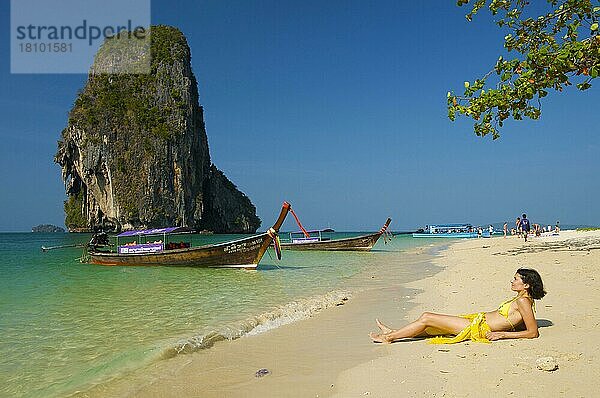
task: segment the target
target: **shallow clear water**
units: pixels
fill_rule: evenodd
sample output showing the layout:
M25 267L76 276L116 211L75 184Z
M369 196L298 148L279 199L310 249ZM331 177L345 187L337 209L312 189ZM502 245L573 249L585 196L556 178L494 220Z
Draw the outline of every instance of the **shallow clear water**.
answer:
M119 375L154 361L191 349L206 348L207 337L232 338L267 327L277 327L277 318L293 318L296 312L308 311L319 300L326 304L340 299L344 293L337 294L347 279L369 267L378 256L396 255L403 250L430 243L407 236L397 236L387 245L381 239L372 252L304 252L284 251L282 261L277 261L271 248L255 271L217 269L154 267L107 267L80 263L81 248L72 248L42 253L40 247L87 242L88 234L60 234L0 233L0 396L27 397L42 397L62 396ZM193 235L194 244L229 240L240 235Z

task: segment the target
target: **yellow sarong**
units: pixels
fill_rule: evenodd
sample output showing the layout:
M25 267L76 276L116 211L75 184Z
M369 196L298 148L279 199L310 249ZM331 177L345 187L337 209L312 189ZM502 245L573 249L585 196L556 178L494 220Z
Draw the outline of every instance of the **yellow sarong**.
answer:
M492 330L491 329L485 319L485 315L484 311L479 313L460 315L460 317L470 320L472 322L454 337L443 337L439 336L428 339L428 344L452 344L461 342L469 339L476 342L489 343L491 342L486 338L486 333Z

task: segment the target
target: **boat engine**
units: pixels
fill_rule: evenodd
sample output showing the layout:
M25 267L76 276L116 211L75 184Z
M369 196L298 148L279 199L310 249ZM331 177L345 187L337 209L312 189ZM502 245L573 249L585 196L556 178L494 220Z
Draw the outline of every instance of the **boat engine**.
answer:
M92 236L88 244L88 247L92 249L92 250L101 247L110 246L108 234L107 234L103 232L101 233L97 233L93 235Z

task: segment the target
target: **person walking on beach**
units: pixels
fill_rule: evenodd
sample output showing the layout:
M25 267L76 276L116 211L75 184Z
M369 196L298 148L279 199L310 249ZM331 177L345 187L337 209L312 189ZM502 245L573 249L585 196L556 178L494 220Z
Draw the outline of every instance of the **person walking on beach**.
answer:
M507 222L504 222L503 227L503 233L505 239L507 236L508 231Z
M525 213L522 215L521 222L521 230L524 236L524 237L525 242L527 242L528 233L530 232L531 228L529 221L527 218L526 214Z
M491 235L488 237L492 238L494 230L493 226L490 224L488 228L489 235Z
M520 238L521 236L521 221L520 217L517 217L515 223L516 228L518 237Z
M541 277L538 272L532 269L519 268L511 281L511 290L516 292L516 296L502 303L497 310L457 316L425 312L415 321L399 329L394 329L385 325L376 318L376 323L381 332L368 334L375 343L389 343L407 338L437 336L427 340L433 344L450 344L468 340L487 342L502 339L537 338L539 334L537 322L534 313L535 309L534 300L539 300L546 295ZM450 334L455 335L454 337L439 337Z

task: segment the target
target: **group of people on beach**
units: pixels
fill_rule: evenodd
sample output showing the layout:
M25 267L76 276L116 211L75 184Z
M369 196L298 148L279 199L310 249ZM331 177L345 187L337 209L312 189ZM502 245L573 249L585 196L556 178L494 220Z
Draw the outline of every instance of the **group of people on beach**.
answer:
M560 230L560 223L561 222L557 221L553 231L553 227L549 225L546 227L536 223L532 224L531 225L525 213L521 217L517 217L515 223L515 228L511 228L511 235L516 235L520 237L523 237L526 242L529 234L532 233L536 236L541 236L542 233L546 232L550 233L551 232L558 234ZM504 226L504 236L507 237L507 224L505 221Z
M477 233L477 237L480 238L484 237L484 231L487 231L488 234L487 237L492 237L494 233L494 229L493 225L490 224L489 226L484 228L485 227L480 226L476 227L471 226L468 228L468 232L475 232Z
M524 212L521 216L516 218L515 227L510 229L510 234L514 236L523 237L526 242L529 235L533 234L540 237L542 233L547 232L547 233L554 232L556 235L560 230L560 224L558 220L554 228L549 225L545 227L540 224L534 223L532 225ZM483 237L484 230L487 230L489 237L492 237L494 233L494 227L490 223L489 227L484 228L480 226L479 227L470 229L470 233L476 231L479 238ZM504 222L503 227L503 236L506 238L509 232L508 226L508 222Z

